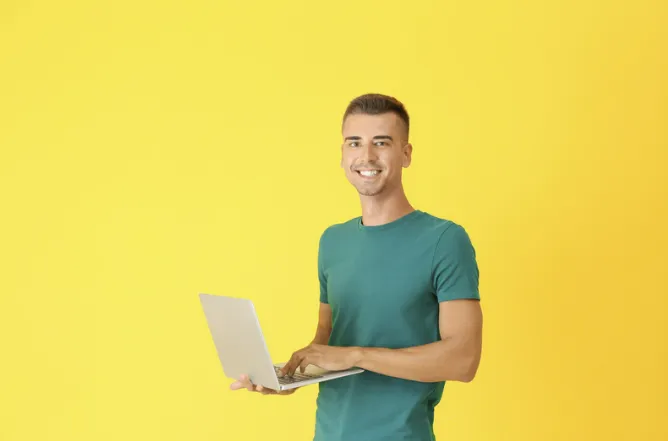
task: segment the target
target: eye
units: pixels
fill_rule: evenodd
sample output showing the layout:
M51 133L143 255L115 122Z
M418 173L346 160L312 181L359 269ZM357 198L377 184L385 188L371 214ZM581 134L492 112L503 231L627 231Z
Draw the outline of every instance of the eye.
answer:
M351 141L349 144L350 147L356 147L360 144L356 141Z
M387 145L385 141L377 141L376 140L375 145L380 146L382 146Z

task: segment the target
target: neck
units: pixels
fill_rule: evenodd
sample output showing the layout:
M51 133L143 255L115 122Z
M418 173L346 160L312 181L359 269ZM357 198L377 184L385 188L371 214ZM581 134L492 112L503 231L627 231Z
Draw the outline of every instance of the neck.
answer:
M367 226L375 226L389 223L414 211L402 188L398 188L397 191L387 195L366 196L360 195L362 210L362 223Z

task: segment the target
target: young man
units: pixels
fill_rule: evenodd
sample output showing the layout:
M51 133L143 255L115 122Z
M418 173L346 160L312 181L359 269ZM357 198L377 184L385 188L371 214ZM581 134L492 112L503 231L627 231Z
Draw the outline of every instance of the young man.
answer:
M402 103L389 96L371 94L358 97L349 104L343 119L342 165L347 178L359 193L363 216L327 228L320 238L318 261L320 288L319 324L313 342L293 354L281 373L288 376L310 364L333 370L357 367L365 369L364 373L320 384L317 402L315 441L433 440L434 409L442 397L445 381L469 382L474 378L481 358L482 334L482 316L478 286L478 268L473 247L466 232L460 225L413 208L406 197L402 183L402 169L411 164L412 146L409 142L409 117ZM246 389L263 393L277 393L253 385L244 377L232 384L231 389Z

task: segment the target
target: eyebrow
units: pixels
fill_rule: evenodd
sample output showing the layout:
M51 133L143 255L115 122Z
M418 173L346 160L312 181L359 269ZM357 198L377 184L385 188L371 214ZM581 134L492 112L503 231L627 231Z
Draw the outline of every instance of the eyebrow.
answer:
M373 137L374 140L383 139L391 140L392 142L393 138L391 136L387 135L378 135ZM363 139L359 136L349 136L345 138L346 141L351 140L359 140Z

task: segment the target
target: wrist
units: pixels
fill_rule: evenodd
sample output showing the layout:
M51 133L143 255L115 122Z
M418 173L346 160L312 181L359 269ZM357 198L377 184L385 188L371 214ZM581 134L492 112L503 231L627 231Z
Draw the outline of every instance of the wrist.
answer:
M349 347L349 363L351 367L359 367L363 360L364 356L364 348L360 347Z

